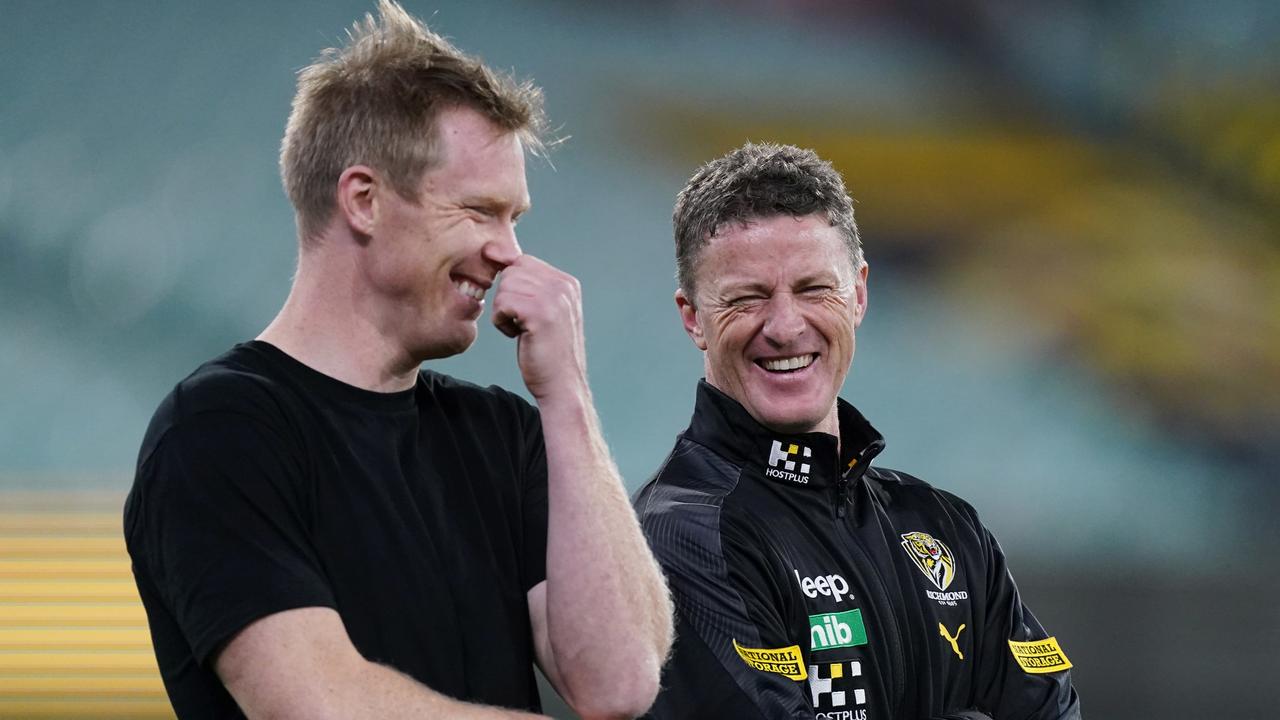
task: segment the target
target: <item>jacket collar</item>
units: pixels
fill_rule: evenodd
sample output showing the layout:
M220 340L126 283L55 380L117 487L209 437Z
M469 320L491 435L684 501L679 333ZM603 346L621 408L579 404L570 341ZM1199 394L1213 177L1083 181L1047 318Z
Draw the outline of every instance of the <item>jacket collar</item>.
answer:
M842 477L852 481L861 476L872 460L884 447L884 439L852 405L837 397L837 407L840 441L834 436L820 432L789 434L775 432L760 424L735 400L709 384L703 379L698 384L694 415L684 437L707 447L741 467L746 472L781 484L818 488L834 486Z

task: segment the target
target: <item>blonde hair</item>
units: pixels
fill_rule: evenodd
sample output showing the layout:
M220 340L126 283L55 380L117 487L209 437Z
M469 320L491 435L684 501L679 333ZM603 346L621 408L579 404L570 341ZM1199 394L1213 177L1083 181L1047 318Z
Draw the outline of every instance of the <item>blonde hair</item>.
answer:
M473 108L499 127L519 134L526 148L536 155L543 151L546 122L542 106L542 92L535 85L489 69L477 58L465 54L409 14L393 0L378 0L378 19L369 14L349 30L345 46L324 50L318 59L299 73L297 87L281 147L280 166L284 188L296 211L300 234L304 241L322 229L334 212L336 182L344 169L362 163L384 172L395 191L407 200L417 200L416 185L434 160L435 120L441 110L459 106Z

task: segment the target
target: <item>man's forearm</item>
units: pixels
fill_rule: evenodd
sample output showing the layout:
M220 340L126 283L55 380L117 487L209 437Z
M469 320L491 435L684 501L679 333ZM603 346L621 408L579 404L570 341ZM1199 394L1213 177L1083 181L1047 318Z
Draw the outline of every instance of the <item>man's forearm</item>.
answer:
M243 688L233 688L233 694L249 719L270 718L305 720L348 720L353 719L386 720L434 717L446 717L458 720L547 720L545 716L514 710L464 702L446 696L389 667L363 660L354 671L330 678L319 686L297 688L297 692L278 687L270 692L262 692L266 688L256 688L251 697L246 695Z
M551 647L567 700L584 716L626 716L643 713L656 695L661 666L670 647L672 632L671 605L663 577L647 546L603 437L588 392L540 401L548 464L547 624Z
M355 703L350 707L358 713L342 716L374 719L444 717L459 720L548 720L545 716L514 710L460 701L437 692L392 668L374 663L367 663L362 680L355 689Z
M330 720L446 717L464 720L530 720L542 716L511 710L461 702L437 692L394 669L367 661L353 646L337 613L330 608L310 607L280 612L255 621L233 638L215 660L216 673L248 719L269 718L283 720Z

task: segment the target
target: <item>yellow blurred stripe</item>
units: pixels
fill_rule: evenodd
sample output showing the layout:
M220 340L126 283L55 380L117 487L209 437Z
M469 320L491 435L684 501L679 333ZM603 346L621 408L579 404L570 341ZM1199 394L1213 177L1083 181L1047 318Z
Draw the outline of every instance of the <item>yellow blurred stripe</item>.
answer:
M0 628L0 719L50 720L80 718L99 720L140 720L146 718L173 718L151 647L145 613L139 600L123 540L118 502L99 503L85 512L67 512L77 506L58 497L32 494L27 500L33 512L14 512L24 505L5 502L10 496L0 496Z
M0 535L41 534L74 535L102 535L119 536L123 533L122 513L72 513L44 512L22 513L0 512Z
M0 579L0 602L99 602L140 601L133 579L72 581L52 580L27 581Z
M151 647L149 631L145 628L0 628L0 652L12 650L50 650L63 649L90 650L140 650L149 651Z
M1037 128L996 128L984 131L872 129L856 120L813 122L801 115L775 121L747 119L735 112L709 113L691 106L659 105L646 109L650 122L663 132L674 150L697 162L740 145L743 137L766 137L815 149L823 157L850 174L850 191L859 200L858 215L875 226L893 227L897 234L922 233L929 238L942 229L950 233L965 232L997 222L1004 223L1020 212L1043 206L1079 183L1100 177L1120 153L1114 149ZM974 182L974 168L981 168L981 182Z
M82 536L0 536L0 558L7 559L42 558L56 558L127 557L123 537Z
M162 698L166 695L160 676L145 675L117 677L106 677L63 675L44 676L14 677L0 677L0 698L56 696L70 698L79 695L103 695L138 698Z
M0 559L0 579L111 579L132 578L131 563L126 557L114 558L72 559Z
M25 720L52 720L64 718L93 718L97 720L130 720L146 718L173 718L174 714L167 700L115 700L109 699L99 700L19 699L0 699L0 718L21 718Z
M65 627L145 627L147 623L145 613L140 602L111 604L32 603L28 604L0 603L0 627L60 626Z
M43 675L56 674L60 675L83 674L135 676L141 674L159 674L153 653L149 649L132 651L90 652L0 651L0 675Z

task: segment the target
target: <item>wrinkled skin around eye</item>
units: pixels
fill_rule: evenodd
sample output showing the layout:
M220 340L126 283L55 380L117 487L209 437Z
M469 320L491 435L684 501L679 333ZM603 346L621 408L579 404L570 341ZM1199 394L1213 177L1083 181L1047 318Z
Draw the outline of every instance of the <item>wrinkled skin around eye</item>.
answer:
M825 431L835 435L835 399L848 372L855 348L855 332L866 312L866 264L855 268L840 232L818 214L799 218L776 216L722 229L705 247L696 265L696 299L677 292L677 301L687 333L704 352L707 381L739 402L761 423L781 432Z

